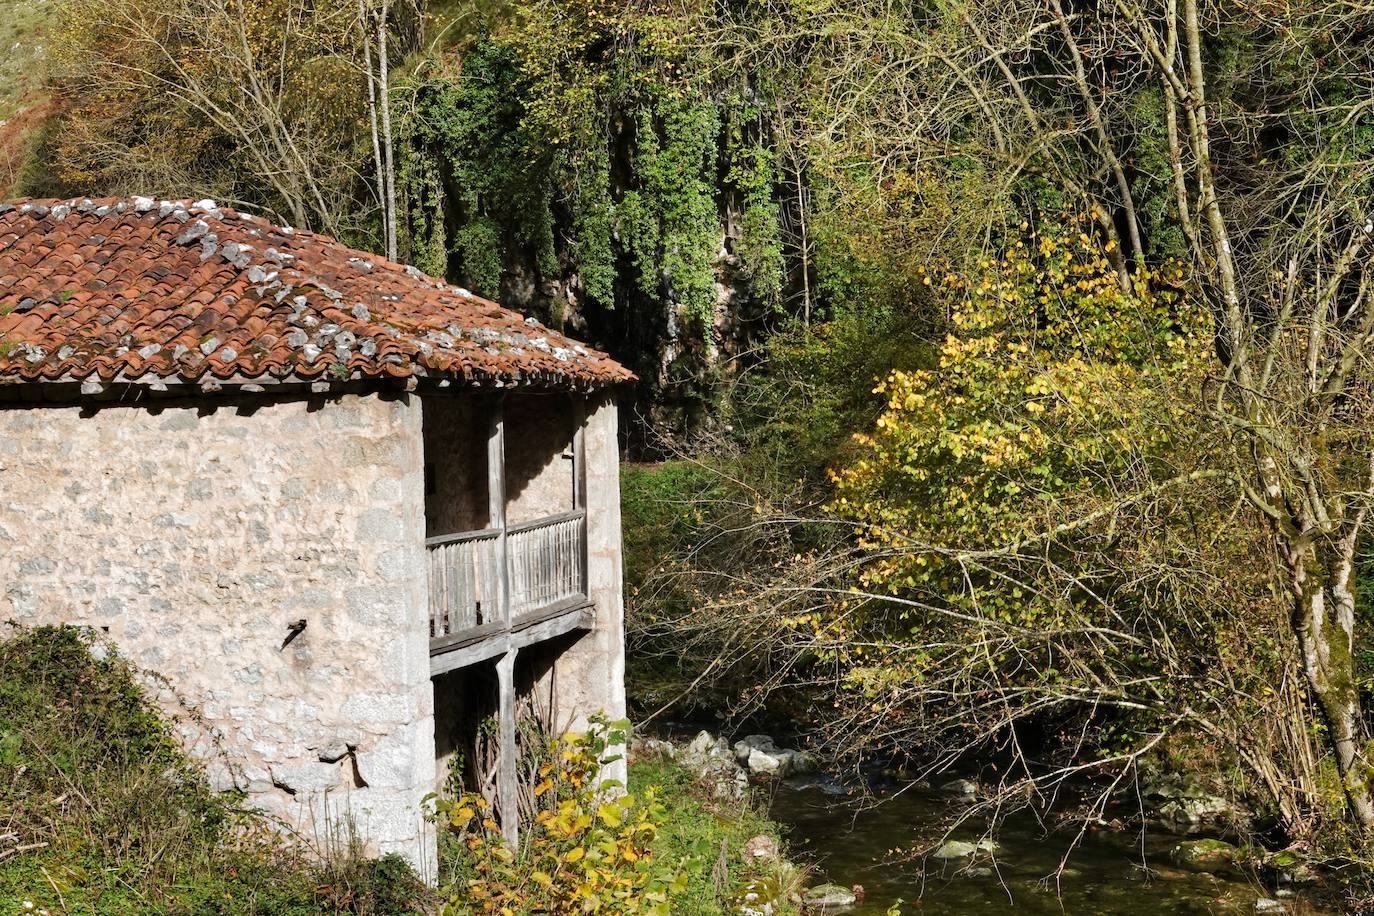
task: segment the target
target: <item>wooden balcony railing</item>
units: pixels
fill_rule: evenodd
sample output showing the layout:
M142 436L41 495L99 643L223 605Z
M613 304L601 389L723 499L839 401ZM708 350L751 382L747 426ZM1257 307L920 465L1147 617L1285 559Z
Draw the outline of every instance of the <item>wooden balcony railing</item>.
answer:
M454 636L492 624L495 629L545 609L586 595L586 510L579 510L508 527L487 529L431 538L427 541L430 606L430 634L432 639ZM502 554L506 559L503 578Z

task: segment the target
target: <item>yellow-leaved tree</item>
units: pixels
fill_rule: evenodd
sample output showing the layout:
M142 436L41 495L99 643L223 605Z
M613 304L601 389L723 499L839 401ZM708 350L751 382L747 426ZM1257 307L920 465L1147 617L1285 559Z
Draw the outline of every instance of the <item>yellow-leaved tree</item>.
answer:
M1100 768L1123 780L1139 756L1176 731L1222 738L1226 754L1240 759L1247 786L1291 814L1303 807L1286 772L1308 750L1303 735L1257 735L1254 720L1290 720L1276 710L1303 697L1296 681L1267 692L1289 651L1282 608L1265 591L1262 555L1245 529L1225 524L1239 497L1229 466L1208 461L1218 453L1215 430L1195 409L1213 366L1214 329L1172 263L1134 270L1124 284L1087 217L1016 238L970 273L928 273L925 280L949 302L949 331L932 368L892 372L876 387L886 403L872 430L856 437L857 455L831 474L837 491L831 508L858 530L859 548L840 564L824 609L783 618L835 672L836 736L852 746L916 750L946 764L973 749L997 748L1004 789L1044 791L1071 772ZM1198 690L1200 682L1228 680L1231 692ZM1037 735L1034 755L1019 744L1026 734Z

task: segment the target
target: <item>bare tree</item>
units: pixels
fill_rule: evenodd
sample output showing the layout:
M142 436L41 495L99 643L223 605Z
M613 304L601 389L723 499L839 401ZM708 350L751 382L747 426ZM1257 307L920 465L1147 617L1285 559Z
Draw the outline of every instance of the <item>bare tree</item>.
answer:
M1322 720L1353 820L1374 828L1374 780L1354 661L1359 621L1354 576L1374 487L1374 418L1370 414L1371 303L1369 146L1374 90L1369 46L1357 38L1369 24L1369 11L1357 5L1235 6L1203 0L1118 0L1070 7L1052 0L926 6L863 0L807 5L803 14L777 3L764 15L704 16L697 32L707 46L736 49L730 63L759 68L790 67L808 74L807 93L795 109L806 116L811 166L859 193L900 205L899 192L925 203L926 251L986 257L1009 239L1011 220L1041 218L1044 197L1091 214L1124 291L1137 268L1175 256L1186 261L1183 281L1216 323L1216 363L1203 390L1187 393L1195 413L1213 426L1206 457L1245 509L1224 515L1235 542L1268 551L1273 564L1258 569L1287 604L1281 623L1294 646L1292 669ZM947 683L922 697L942 697L966 717L972 697L991 696L1026 711L1047 698L1035 688L1012 697L990 683ZM1224 710L1192 705L1181 720L1231 734L1235 751L1246 752ZM1287 817L1299 820L1313 793L1284 791L1288 779L1270 767L1267 776ZM1038 636L979 629L974 644L1007 647ZM964 545L933 543L919 548L959 553L964 564L993 562ZM1091 538L1073 547L1077 554L1095 547L1119 558L1120 545ZM1202 581L1217 575L1200 552L1193 559ZM959 649L954 640L919 647L930 654ZM1123 478L1112 485L1128 503L1135 483ZM1293 750L1290 765L1310 769L1309 755ZM1111 637L1077 631L1080 646ZM1143 703L1138 684L1117 702ZM1144 576L1150 569L1118 568L1119 576ZM1044 542L1066 549L1051 525ZM1039 555L1040 570L1055 568L1051 555ZM856 735L877 719L859 715ZM1081 699L1108 704L1106 693Z
M292 224L338 235L358 226L358 212L351 200L361 178L355 159L352 113L365 105L364 77L371 74L364 44L353 25L358 16L348 4L287 3L269 12L252 0L193 0L189 3L139 3L72 0L61 9L66 22L57 81L63 91L76 98L79 117L69 140L78 155L102 170L123 172L122 184L169 195L187 194L193 187L163 187L166 174L147 171L142 164L174 158L185 164L181 179L225 200L266 196ZM180 130L162 138L159 156L137 144L138 122L149 113ZM204 161L197 141L230 147L244 174ZM139 113L131 123L100 120L98 100L113 100Z

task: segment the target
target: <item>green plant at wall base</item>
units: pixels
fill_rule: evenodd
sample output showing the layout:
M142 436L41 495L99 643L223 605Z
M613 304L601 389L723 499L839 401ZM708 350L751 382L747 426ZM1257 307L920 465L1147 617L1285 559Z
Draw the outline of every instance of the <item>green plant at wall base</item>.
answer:
M666 813L651 789L638 796L624 794L618 782L600 779L603 768L621 758L614 751L626 743L628 723L594 718L586 734L568 735L551 745L549 759L537 770L541 781L532 789L539 806L532 823L524 825L520 847L513 851L506 843L487 802L475 792L435 801L435 817L460 855L459 882L448 891L444 914L606 913L611 914L668 914L669 895L683 888L684 877L671 866L657 864L651 847Z
M0 913L23 913L25 900L53 912L135 916L149 913L302 916L330 913L388 916L428 911L430 894L398 855L369 860L354 836L317 847L324 861L303 855L268 817L243 807L240 794L213 792L203 770L186 756L170 722L143 689L150 676L133 668L108 645L96 645L74 627L13 628L0 631Z
M774 916L788 916L798 911L794 902L805 883L806 871L783 858L742 856L750 840L763 835L785 848L778 824L769 820L754 799L720 798L693 773L670 759L652 755L631 762L629 773L630 791L638 795L653 788L668 814L659 827L652 849L658 861L673 862L683 875L683 888L670 897L672 916L716 916L739 913L740 899L747 889L765 887L772 891L767 901Z

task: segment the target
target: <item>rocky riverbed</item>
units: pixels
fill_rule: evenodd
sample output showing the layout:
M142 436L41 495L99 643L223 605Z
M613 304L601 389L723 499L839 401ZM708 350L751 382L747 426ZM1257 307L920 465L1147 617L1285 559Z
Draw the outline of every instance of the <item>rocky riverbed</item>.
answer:
M719 797L742 798L751 788L766 798L773 818L789 829L792 856L814 866L807 896L808 911L878 916L902 899L904 913L963 914L1002 913L1090 914L1286 913L1302 916L1326 912L1310 901L1313 873L1292 856L1249 854L1217 836L1216 826L1237 813L1225 800L1180 777L1147 773L1142 781L1149 805L1145 829L1108 816L1086 832L1065 865L1063 857L1081 826L1073 819L1058 825L1025 811L1008 817L992 837L976 819L946 837L949 818L977 798L982 788L972 779L945 779L934 786L912 785L875 774L856 786L826 773L815 755L785 747L767 735L750 735L731 741L702 731L688 741L639 741L638 752L668 754L699 774ZM767 916L765 893L741 903L741 914Z

